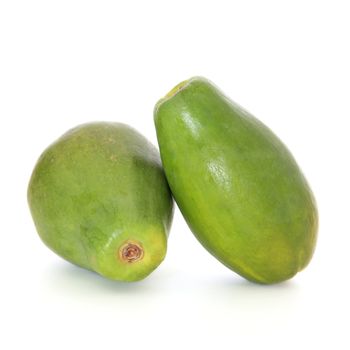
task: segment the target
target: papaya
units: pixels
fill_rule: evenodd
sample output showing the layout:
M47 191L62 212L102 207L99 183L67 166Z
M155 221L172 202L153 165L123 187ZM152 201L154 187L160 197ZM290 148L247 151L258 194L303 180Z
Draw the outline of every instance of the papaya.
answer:
M318 217L315 199L305 178L291 153L278 137L266 126L239 105L230 99L210 81L201 77L195 77L179 84L157 103L154 110L154 119L162 162L168 182L176 202L191 230L200 242L212 255L229 268L250 281L265 284L277 283L291 278L308 264L313 254L317 237Z
M70 130L47 148L40 157L33 171L28 188L28 202L37 231L43 242L52 250L63 258L81 267L94 271L107 278L122 281L136 281L145 278L161 263L166 254L167 240L172 220L173 202L161 163L158 150L147 139L132 128L120 123L96 122L80 125Z

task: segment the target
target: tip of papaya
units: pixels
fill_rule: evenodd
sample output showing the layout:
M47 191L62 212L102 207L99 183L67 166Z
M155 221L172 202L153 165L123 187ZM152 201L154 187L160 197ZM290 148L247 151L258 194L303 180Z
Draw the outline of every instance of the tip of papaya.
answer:
M154 112L156 113L161 104L175 96L178 93L187 86L191 79L188 79L181 82L174 87L163 97L159 100L155 106Z
M160 106L166 102L167 101L171 99L176 95L183 90L192 83L197 81L202 82L207 82L209 81L205 78L200 76L194 76L190 78L181 82L174 87L163 97L156 103L154 110L154 115L156 115Z
M178 84L167 93L164 98L167 99L173 97L175 95L185 87L189 81L189 79L184 81L183 81Z
M144 255L144 251L142 246L139 242L135 242L129 241L121 245L119 249L119 257L121 261L128 263L133 263L142 259Z

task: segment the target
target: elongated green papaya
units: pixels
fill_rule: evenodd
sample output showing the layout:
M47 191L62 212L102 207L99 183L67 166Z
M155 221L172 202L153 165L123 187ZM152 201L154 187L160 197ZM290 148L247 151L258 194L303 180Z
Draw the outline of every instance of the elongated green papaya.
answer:
M205 78L195 77L179 84L156 104L154 116L161 156L167 179L174 197L191 230L206 249L225 265L251 281L267 284L274 283L289 279L306 266L312 257L316 241L318 218L314 197L303 175L291 154L283 143L262 123L223 94L220 90Z
M63 258L77 265L97 272L107 278L124 281L134 281L142 279L151 273L166 256L167 238L172 219L173 203L171 195L161 164L159 154L155 147L131 127L118 123L96 122L82 125L70 130L45 150L39 159L32 174L28 189L28 201L37 231L45 244Z

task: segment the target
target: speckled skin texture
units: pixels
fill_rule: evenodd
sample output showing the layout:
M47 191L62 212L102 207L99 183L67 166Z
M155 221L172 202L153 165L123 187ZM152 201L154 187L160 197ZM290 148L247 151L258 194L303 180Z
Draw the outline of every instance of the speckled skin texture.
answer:
M179 85L156 104L154 116L161 156L167 179L175 199L191 230L206 249L225 265L249 280L261 283L275 283L289 279L308 264L312 256L316 241L318 221L314 198L308 185L293 157L282 142L266 126L228 98L215 86L205 78L195 77Z
M110 279L129 281L139 280L145 277L157 267L164 258L166 252L167 238L172 219L173 205L171 194L163 172L158 151L141 135L133 129L123 124L99 122L82 125L70 130L45 150L36 164L28 188L28 201L37 231L46 245L63 258L82 267L93 270ZM138 244L143 250L142 258L131 263L123 261L119 249L129 242Z

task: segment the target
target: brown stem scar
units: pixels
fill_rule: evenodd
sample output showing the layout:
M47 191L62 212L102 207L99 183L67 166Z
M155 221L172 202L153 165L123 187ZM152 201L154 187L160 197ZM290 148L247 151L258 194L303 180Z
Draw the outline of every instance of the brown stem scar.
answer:
M144 254L143 248L142 247L140 243L132 242L128 242L124 243L119 249L119 256L121 260L128 263L132 263L142 259Z

